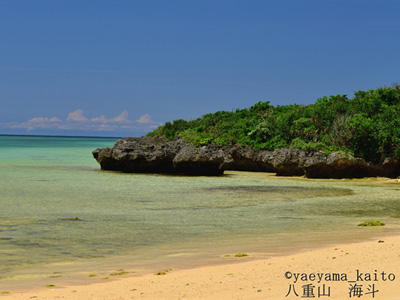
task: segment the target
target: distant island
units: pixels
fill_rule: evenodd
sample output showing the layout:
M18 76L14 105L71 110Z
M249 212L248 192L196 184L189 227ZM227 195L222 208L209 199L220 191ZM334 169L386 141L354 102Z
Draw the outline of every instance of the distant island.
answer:
M343 95L339 95L319 98L313 105L297 105L273 106L268 102L259 102L247 109L239 109L231 112L223 111L207 114L195 120L187 121L181 119L166 123L142 138L127 138L117 141L113 148L99 148L92 153L103 169L133 172L180 173L198 175L220 175L225 170L239 170L275 172L279 175L303 175L314 178L335 178L377 176L396 177L400 175L400 85L395 84L391 87L384 87L373 90L355 92L353 99Z

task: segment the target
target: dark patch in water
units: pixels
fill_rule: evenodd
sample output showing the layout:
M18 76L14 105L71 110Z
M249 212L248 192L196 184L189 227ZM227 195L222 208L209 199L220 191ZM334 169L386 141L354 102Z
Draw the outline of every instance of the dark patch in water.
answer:
M30 181L41 182L48 182L52 180L42 179L33 179Z
M21 241L12 241L11 244L21 247L32 248L40 248L45 246L43 246L38 242L34 242L23 240L19 240Z
M84 221L78 217L69 217L67 218L62 218L59 220L64 221L73 221L77 222Z
M282 216L278 216L277 219L293 220L305 220L308 218L302 217L296 217Z
M324 194L332 196L351 195L355 193L351 189L337 188L330 188L308 187L284 186L247 186L228 186L214 187L204 188L204 190L211 191L233 192L254 193L311 193L320 194L322 197Z
M168 207L154 208L145 208L145 210L154 211L175 211L179 210L186 211L200 210L205 209L230 209L240 207L247 207L256 206L259 204L257 203L253 203L247 204L247 203L231 205L224 203L220 205L213 203L211 204L206 204L198 206L183 207L177 206Z

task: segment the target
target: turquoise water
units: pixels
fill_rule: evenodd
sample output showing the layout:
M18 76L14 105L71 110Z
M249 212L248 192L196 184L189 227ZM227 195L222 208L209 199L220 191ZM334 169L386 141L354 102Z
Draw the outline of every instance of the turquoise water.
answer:
M0 279L7 280L24 272L31 275L41 269L53 270L49 266L76 262L83 263L118 257L134 257L137 265L153 264L163 258L186 256L188 261L196 255L197 263L205 256L204 262L213 261L212 257L235 251L273 254L292 251L299 248L307 248L322 242L333 243L340 241L360 240L376 235L398 232L400 212L399 186L392 184L359 180L313 180L282 178L263 173L229 172L220 177L192 177L122 173L101 171L96 161L92 158L91 151L98 147L112 146L116 139L109 138L31 137L16 136L0 136ZM362 228L355 226L360 222L371 218L383 220L388 224L383 228ZM70 220L76 216L80 221Z

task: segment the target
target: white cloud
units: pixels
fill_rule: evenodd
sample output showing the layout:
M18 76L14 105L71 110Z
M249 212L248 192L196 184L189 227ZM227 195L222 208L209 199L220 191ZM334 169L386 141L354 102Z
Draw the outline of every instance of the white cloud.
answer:
M61 120L60 119L56 117L53 117L49 119L49 122L61 122Z
M6 124L6 127L11 128L19 128L26 129L29 131L37 129L48 129L71 130L100 131L114 131L120 129L126 130L133 129L146 131L154 128L161 124L154 122L149 114L145 114L141 116L135 121L129 119L127 110L122 111L120 114L112 118L107 118L104 114L90 119L85 116L83 110L77 109L76 111L70 112L65 120L60 119L56 117L35 117L26 122L18 123L10 123Z
M105 123L128 123L133 122L128 119L128 111L126 110L125 109L122 113L117 116L113 118L108 119L103 115L91 119L92 122Z
M112 119L113 122L122 123L124 123L129 122L128 117L128 111L126 110L124 110L121 114L117 116Z
M106 116L102 115L98 117L96 117L91 119L92 122L96 122L105 123L108 121L105 117Z
M145 114L143 115L137 120L135 121L141 124L147 124L154 123L154 121L152 120L150 115L149 114Z
M37 118L33 118L30 120L26 122L29 123L33 124L37 123L48 123L61 122L61 120L59 118L55 117L50 118L44 117L35 117Z
M83 122L89 120L84 116L83 111L84 110L78 109L74 111L69 113L67 117L67 120L74 121Z
M24 128L28 130L32 130L36 128L57 128L62 121L59 118L55 117L50 118L44 117L35 117L25 122L19 123L12 123L7 127L12 128Z

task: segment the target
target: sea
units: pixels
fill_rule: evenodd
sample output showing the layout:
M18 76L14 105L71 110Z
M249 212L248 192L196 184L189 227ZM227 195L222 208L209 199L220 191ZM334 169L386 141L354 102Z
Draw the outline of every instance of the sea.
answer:
M383 179L331 180L312 180L300 177L279 177L270 173L226 171L224 175L216 177L151 174L130 174L101 170L90 152L99 147L112 147L116 138L27 136L0 136L0 289L18 289L55 284L59 285L109 279L111 274L138 274L213 264L229 263L292 253L339 243L356 242L400 233L400 185ZM381 220L387 225L380 227L361 227L356 225L367 220ZM234 257L238 253L244 253L243 257Z

